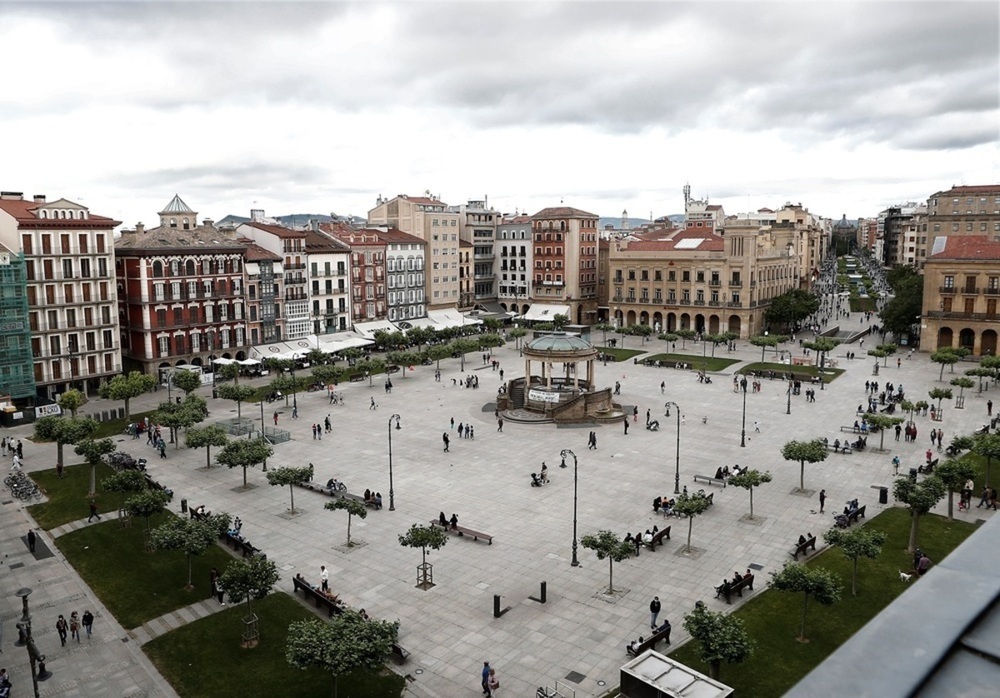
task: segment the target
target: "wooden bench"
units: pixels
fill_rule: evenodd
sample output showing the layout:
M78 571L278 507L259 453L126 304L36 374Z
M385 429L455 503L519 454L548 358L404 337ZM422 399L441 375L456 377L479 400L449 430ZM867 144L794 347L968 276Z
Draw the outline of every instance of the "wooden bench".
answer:
M655 550L655 546L658 544L662 546L664 537L669 541L671 538L670 533L671 527L669 526L659 530L652 535L652 540L648 543L643 543L651 550Z
M858 523L860 518L865 518L866 505L863 505L858 509L848 514L848 526L852 521Z
M229 532L223 532L220 537L228 546L241 553L244 558L258 555L266 559L266 555L260 550L241 537L232 536Z
M861 427L857 428L851 426L847 426L843 425L839 427L841 432L854 433L862 433Z
M926 464L918 466L918 473L925 474L923 473L929 474L933 473L934 469L938 465L939 459L935 459L930 462Z
M727 604L731 604L732 595L735 594L742 598L742 592L745 587L753 592L753 585L754 575L748 574L741 578L740 582L734 583L729 583L728 588L725 584L715 587L716 594L716 598L724 597Z
M309 481L295 483L303 488L332 497L350 499L360 502L373 509L378 509L374 501L366 501L362 495L353 494L343 490L332 490L318 483Z
M665 640L666 644L670 645L670 635L672 628L668 621L663 630L657 630L648 638L634 647L630 644L626 646L626 651L629 656L638 656L651 649L655 649L655 647L661 640Z
M401 663L405 663L409 656L409 652L400 645L394 642L392 645L392 653Z
M797 561L799 555L807 555L810 548L815 552L816 548L816 537L814 536L795 546L793 550L789 551L789 554Z
M312 586L297 574L293 579L293 587L296 592L301 590L305 598L313 600L317 608L324 607L328 610L328 616L331 617L336 613L341 613L343 609L341 603L328 597L321 591Z
M442 527L447 531L458 535L459 536L469 536L477 541L481 538L487 541L491 546L492 544L493 536L461 526L453 526L450 524ZM430 522L432 525L441 526L440 521L435 519Z
M836 446L832 443L826 443L827 450L836 453L848 455L853 453L853 449L849 443L842 443L838 446Z
M366 376L362 375L355 375L357 376L353 376L349 379L351 383L358 382L362 382L369 379Z
M704 499L707 499L709 506L715 505L714 504L714 492L703 496ZM690 496L694 497L696 497L700 496L696 492L696 494Z
M724 478L717 478L713 476L701 475L697 474L693 476L693 480L697 482L701 481L713 485L721 485L724 489L727 483Z

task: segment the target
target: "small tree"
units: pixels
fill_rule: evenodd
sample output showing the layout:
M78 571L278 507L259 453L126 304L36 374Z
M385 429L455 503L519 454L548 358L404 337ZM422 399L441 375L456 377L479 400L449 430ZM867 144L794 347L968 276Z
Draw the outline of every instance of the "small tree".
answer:
M876 358L876 364L877 366L877 361L880 357L885 360L883 365L886 365L887 359L890 354L880 347L876 347L871 349L867 352L868 355Z
M708 665L710 677L719 681L720 666L724 661L727 665L745 662L755 651L755 644L745 629L742 620L730 614L708 611L705 605L699 602L691 613L684 616L683 627L699 645L699 658Z
M37 420L34 424L34 436L36 440L53 441L57 444L57 465L64 466L64 446L68 444L75 444L92 436L98 427L98 423L91 418L75 419L68 419L58 416L47 416Z
M515 348L520 350L520 345L522 338L527 335L527 330L520 327L512 329L508 334L515 339ZM606 335L605 338L606 341Z
M243 488L247 489L247 469L262 463L273 454L273 448L263 440L254 439L228 441L216 457L217 462L230 468L239 467L243 468Z
M952 366L960 360L960 358L953 348L948 347L940 349L931 354L930 358L932 362L939 363L941 367L939 375L939 380L943 380L943 373L945 366Z
M949 459L935 468L935 473L942 481L946 487L948 500L948 518L953 520L953 495L955 491L961 491L967 481L976 477L977 472L973 464L964 459Z
M150 518L163 511L169 501L168 495L162 491L156 490L145 490L125 499L124 508L129 515L142 517L144 521L145 542L146 548L152 550L152 542L150 538Z
M839 546L845 557L852 562L852 575L851 588L853 596L857 596L857 578L858 562L860 558L875 559L881 554L883 545L887 537L884 532L874 530L867 526L859 526L854 528L844 529L833 528L824 533L824 539L828 544Z
M974 443L971 450L974 454L987 459L987 465L985 483L993 485L991 477L991 466L993 458L1000 458L1000 434L982 434L973 437Z
M652 327L646 324L638 324L631 327L631 334L641 337L641 343L645 344L646 340L652 335L654 331Z
M676 499L674 510L678 515L687 517L689 522L689 528L687 538L687 543L684 552L690 552L691 548L691 538L694 518L704 512L710 505L709 501L706 497L698 496L689 496L681 495Z
M658 334L658 339L662 340L671 344L672 345L680 338L677 334L670 332L665 333Z
M156 378L151 375L145 375L135 370L126 375L119 375L101 386L98 391L100 396L105 399L124 401L125 413L126 420L130 420L130 400L152 390L157 384Z
M759 335L750 338L749 342L753 345L760 347L762 351L761 358L762 363L765 359L765 350L770 347L777 353L777 346L789 338L783 335Z
M210 523L206 521L169 516L165 521L150 532L150 540L157 549L168 550L181 550L185 555L187 564L188 578L186 589L190 590L194 588L192 581L193 558L202 554L215 543L219 533Z
M552 319L553 327L557 330L561 330L568 324L570 319L567 315L563 314L555 314Z
M98 464L102 463L105 456L116 450L114 443L111 438L97 439L88 438L81 441L76 445L74 450L76 454L82 456L90 466L90 474L88 496L94 497L96 491L96 468Z
M408 372L407 367L420 363L422 357L419 353L411 351L396 351L388 353L387 357L389 362L400 367L402 376L406 379Z
M288 405L290 396L296 388L296 380L290 375L286 373L279 373L268 383L268 388L273 392L279 392L283 394L286 408Z
M256 396L257 390L250 386L240 386L237 382L231 385L227 384L218 386L216 390L218 397L234 401L237 403L238 411L238 418L241 418L241 405L243 401L247 401Z
M280 467L268 471L266 477L270 485L275 486L289 486L291 500L290 513L295 515L294 500L294 485L307 481L312 477L312 468L308 467Z
M62 410L70 412L73 419L77 418L77 410L88 401L83 392L73 388L71 388L58 397L57 403Z
M386 372L387 364L383 359L377 358L369 358L356 364L356 368L363 371L367 376L369 380L369 387L373 386L374 375Z
M220 576L220 583L232 603L246 603L248 615L252 614L252 601L256 599L263 599L280 579L276 564L262 555L255 555L248 557L234 559Z
M972 378L964 377L956 377L950 381L950 385L956 386L960 388L960 393L958 397L958 403L964 403L964 389L974 387L976 384Z
M345 369L331 364L319 365L313 365L311 366L312 378L316 381L326 385L337 384L342 381L345 374Z
M811 596L818 602L824 605L831 605L840 599L841 591L841 586L837 577L826 569L798 564L785 564L780 571L771 573L770 587L776 590L803 594L803 604L799 635L797 639L801 642L809 642L805 635L805 625L808 601Z
M154 423L168 427L170 439L175 445L176 450L179 446L179 429L188 428L198 423L204 419L204 413L198 402L202 400L197 396L187 396L194 399L194 403L184 402L186 403L167 402L161 403L151 419Z
M171 378L173 386L178 388L187 395L191 394L202 385L201 378L197 373L188 370L173 371Z
M422 563L419 568L421 574L418 586L425 589L434 585L429 576L430 569L426 561L427 547L437 551L448 542L448 534L443 529L432 526L422 526L414 523L406 533L398 536L400 544L405 547L418 548L422 549Z
M477 341L469 338L462 338L454 341L449 345L453 353L458 353L461 361L461 370L464 371L465 358L466 354L478 351L479 345Z
M397 629L395 625L386 621L366 619L353 610L346 610L326 622L316 619L294 621L289 625L286 643L286 659L290 666L301 669L317 668L330 673L333 681L333 697L337 698L337 682L339 677L360 669L380 670L397 637Z
M211 468L211 447L224 447L228 442L227 432L221 426L215 425L209 425L195 429L189 429L186 434L185 442L187 447L192 448L206 448L206 469Z
M930 475L918 482L913 482L908 478L900 478L895 481L893 489L894 497L908 505L910 509L911 519L910 533L907 550L912 553L918 545L918 528L921 517L929 512L945 495L946 488L944 482L936 475Z
M351 523L353 515L363 519L367 517L367 508L365 504L356 500L343 497L339 497L332 501L328 501L323 507L328 510L345 510L348 515L347 542L347 547L353 547L351 540Z
M879 450L884 451L884 437L887 430L904 421L903 418L890 416L885 414L870 414L865 416L868 424L879 431L880 435L880 441Z
M602 332L603 338L603 344L606 348L607 344L607 332L611 331L612 333L616 329L614 325L604 322L606 323L600 323L594 326L594 329Z
M673 333L682 339L682 350L686 348L686 341L693 339L697 336L697 332L693 330L689 329L678 329Z
M772 481L772 475L768 471L762 472L755 469L750 469L733 476L728 481L730 485L741 487L749 491L750 497L750 513L749 518L753 520L753 488Z
M241 365L234 363L229 363L231 364L219 365L217 370L224 380L233 380L235 385L239 385L239 381L241 370Z
M927 392L930 398L938 401L937 406L937 411L940 412L943 399L947 399L951 400L953 396L952 390L949 388L935 388Z
M888 357L895 354L898 349L897 345L893 343L884 343L875 348L880 351L883 359L884 359L883 366L886 366Z
M804 491L804 466L806 462L815 463L824 461L827 457L828 452L826 444L821 440L816 439L809 441L789 441L782 447L782 456L787 461L798 461L800 465L800 484L799 491Z
M452 353L451 345L441 344L429 346L426 353L429 359L436 362L436 369L440 371L440 360L449 358Z
M825 365L825 359L826 355L840 344L840 340L836 340L826 337L818 337L813 341L803 343L803 347L816 352L817 356L816 366L821 367Z
M594 551L599 560L609 559L609 586L606 594L614 594L613 581L613 566L615 562L620 562L634 554L634 544L622 541L613 531L601 530L595 535L591 534L583 536L580 541L582 547Z
M102 479L101 484L102 489L107 492L120 493L121 497L119 509L124 510L126 496L130 493L140 492L146 489L147 485L145 476L141 471L133 469L127 469L113 474Z

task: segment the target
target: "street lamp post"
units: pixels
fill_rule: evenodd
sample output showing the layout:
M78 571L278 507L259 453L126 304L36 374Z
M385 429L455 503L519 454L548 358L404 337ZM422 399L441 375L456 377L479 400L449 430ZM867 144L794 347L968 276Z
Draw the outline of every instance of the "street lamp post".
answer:
M740 385L743 395L742 417L741 440L740 447L745 447L746 439L745 440L746 428L746 405L747 383L746 375L741 378Z
M393 414L388 421L388 449L389 471L390 486L389 487L389 511L395 511L394 502L393 472L392 461L392 440L393 424L395 421L395 430L401 430L400 420L401 418L399 414Z
M21 620L15 624L19 632L19 639L15 646L25 646L29 656L32 679L35 698L39 698L40 694L38 685L39 681L44 681L51 677L52 673L45 668L45 656L39 652L32 637L31 630L31 617L28 606L28 596L32 593L32 589L24 587L18 590L15 594L22 599L23 614Z
M787 399L786 414L790 414L790 399L792 392L792 385L793 385L792 381L789 381L787 392Z
M566 467L565 459L567 455L572 456L574 463L574 488L573 511L573 530L572 557L571 566L579 566L577 554L577 513L578 491L578 462L575 453L571 450L567 449L563 449L560 454L562 459L560 465L561 469Z
M677 426L676 437L675 472L675 494L680 494L679 475L679 463L680 441L681 412L678 403L670 401L665 404L666 414L669 417L671 405L675 409L676 413Z

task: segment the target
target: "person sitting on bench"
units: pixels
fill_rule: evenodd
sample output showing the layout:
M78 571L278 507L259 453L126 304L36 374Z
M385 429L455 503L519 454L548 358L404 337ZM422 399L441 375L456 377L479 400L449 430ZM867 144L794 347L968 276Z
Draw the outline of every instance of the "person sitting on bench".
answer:
M717 468L717 470L715 476L716 479L720 479L720 480L724 478L724 472L722 467L721 466Z
M633 640L628 646L628 648L634 655L637 651L638 646L642 644L645 641L641 635L637 640Z
M642 536L642 542L647 545L651 545L653 537L652 533L648 528Z
M658 513L661 507L663 501L662 497L658 496L653 500L654 513Z
M448 521L443 511L439 513L439 523L442 527L447 528L448 524Z
M732 585L737 585L742 582L743 576L739 571L734 571L734 577L732 581Z
M806 537L800 534L800 535L798 539L798 545L801 546L805 543L806 543L807 539Z
M457 514L453 513L450 519L450 523L452 531L453 530L457 530L458 520Z
M376 492L374 499L375 509L382 509L382 497L380 493Z
M839 438L834 440L834 452L839 451L840 447L840 442Z
M531 486L538 487L542 486L543 482L537 473L531 473Z
M723 469L723 478L727 480L730 476L730 470L728 465L725 465Z
M669 637L669 633L672 628L671 624L668 619L664 619L662 625L654 631L658 634L666 632L667 634L666 643L670 645Z

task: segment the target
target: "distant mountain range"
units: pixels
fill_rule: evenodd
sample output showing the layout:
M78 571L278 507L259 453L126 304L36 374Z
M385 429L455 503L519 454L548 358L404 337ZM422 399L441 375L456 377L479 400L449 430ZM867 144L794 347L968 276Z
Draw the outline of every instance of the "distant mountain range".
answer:
M621 224L621 216L617 217L603 217L599 218L599 229L602 230L609 225L616 229L620 228ZM644 218L638 218L628 217L629 229L638 228L651 222ZM675 224L684 221L684 214L671 214L665 217Z
M327 214L287 214L270 218L289 228L301 228L307 226L312 219L324 223L328 223L336 220L347 222L353 225L363 225L367 222L364 218L356 216L339 216ZM237 226L251 221L250 217L230 214L215 223L217 227L230 226Z

